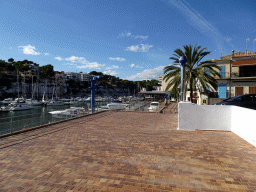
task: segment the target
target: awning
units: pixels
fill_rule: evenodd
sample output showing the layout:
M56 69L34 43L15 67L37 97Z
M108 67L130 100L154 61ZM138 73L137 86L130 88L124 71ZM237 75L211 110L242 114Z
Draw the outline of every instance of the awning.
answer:
M251 66L256 65L256 60L244 60L242 61L234 61L232 64L232 66Z

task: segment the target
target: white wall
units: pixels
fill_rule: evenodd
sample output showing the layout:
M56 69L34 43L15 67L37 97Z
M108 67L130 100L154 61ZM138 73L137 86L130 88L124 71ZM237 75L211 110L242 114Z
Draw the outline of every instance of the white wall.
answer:
M232 127L231 131L239 136L256 147L256 110L250 109L234 106L232 106L231 129Z
M179 102L179 114L178 112L179 120L179 129L182 130L193 130L197 129L208 130L226 130L230 131L231 129L231 106L211 105L197 105L193 104L190 102Z
M256 115L256 110L249 109L235 106L209 105L196 105L189 102L179 102L179 125L178 130L197 130L195 129L203 130L222 130L231 131L239 136L256 147L256 125L255 121Z

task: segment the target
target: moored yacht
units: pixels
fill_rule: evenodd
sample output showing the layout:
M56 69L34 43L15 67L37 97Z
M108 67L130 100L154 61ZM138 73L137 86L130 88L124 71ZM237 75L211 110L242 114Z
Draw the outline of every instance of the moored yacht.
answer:
M14 101L13 100L12 98L11 98L7 98L3 100L2 103L5 104L9 104Z
M112 110L121 109L125 109L130 106L128 105L130 104L126 104L124 103L120 100L112 100L112 102L106 106L101 107L102 109L106 109L107 111L107 109Z
M56 100L52 100L48 102L47 105L48 106L62 106L65 104L63 103L65 102Z
M26 104L29 105L34 106L38 106L43 105L43 102L41 101L39 101L31 99L26 99Z
M86 113L85 109L81 107L70 107L69 109L54 111L48 112L52 115L54 116L52 117L58 118L62 118L73 117L80 116Z
M12 102L10 103L14 104L18 104L21 103L25 105L26 101L22 96L21 98L17 98Z
M9 111L16 111L29 110L33 108L34 107L26 105L18 104L9 104L10 106L9 107Z

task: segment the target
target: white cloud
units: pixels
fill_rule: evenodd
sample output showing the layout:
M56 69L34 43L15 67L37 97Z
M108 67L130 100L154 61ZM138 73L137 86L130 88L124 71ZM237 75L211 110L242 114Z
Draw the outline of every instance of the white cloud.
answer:
M130 37L136 39L140 38L141 39L145 40L149 37L147 36L137 35L135 36L131 34L133 33L123 33L121 34L117 37L124 37L122 38L126 37Z
M67 61L76 62L84 64L88 62L84 57L80 57L72 56L71 57L64 59Z
M106 74L114 76L118 74L116 71L115 71L107 70L109 71L104 71L103 74Z
M40 55L40 53L39 52L35 52L35 48L36 49L34 46L28 45L26 46L19 46L17 47L23 48L23 53L26 54L36 55Z
M146 40L148 37L149 36L137 36L139 35L135 36L135 39L139 38L142 39Z
M140 48L139 49L139 45L133 46L135 45L133 45L129 47L128 46L126 50L137 52Z
M163 75L163 70L165 66L161 66L151 69L149 69L145 70L140 73L138 73L127 78L125 79L132 80L143 80L158 79L159 77L159 76Z
M106 67L106 71L107 70L111 69L116 68L116 69L120 67L116 65L112 65L111 67Z
M49 55L49 53L44 53L45 55Z
M133 45L129 47L128 46L126 50L136 52L148 52L151 47L152 49L153 45L143 44L142 43L140 48L140 45Z
M71 61L69 62L75 63L82 64L82 65L75 67L78 68L83 69L85 68L94 69L92 68L96 69L100 69L105 67L105 64L100 64L96 62L90 62L85 59L87 58L81 57L71 56L71 57L64 59L67 61Z
M76 66L78 64L69 63L65 63L67 64L63 64L63 65Z
M130 66L132 69L133 67L138 68L143 68L143 67L138 65L132 64Z
M61 57L55 57L55 59L60 61L63 60Z
M127 37L131 36L131 33L123 33L118 36L124 37Z
M120 61L121 62L126 60L126 59L118 57L115 58L109 57L110 60L116 61Z

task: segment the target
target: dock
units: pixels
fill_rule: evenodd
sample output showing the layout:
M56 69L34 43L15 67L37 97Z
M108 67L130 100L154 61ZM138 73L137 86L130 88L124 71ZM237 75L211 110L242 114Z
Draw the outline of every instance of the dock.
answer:
M134 191L157 192L173 191L177 192L214 191L224 191L251 192L256 191L256 148L232 132L224 131L185 131L177 130L178 122L177 103L172 103L160 113L113 111L106 111L42 127L42 128L6 137L0 139L0 191L43 191L60 192L85 191L89 192L98 191L111 191L130 192Z

